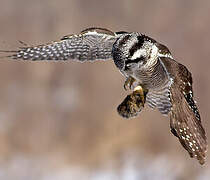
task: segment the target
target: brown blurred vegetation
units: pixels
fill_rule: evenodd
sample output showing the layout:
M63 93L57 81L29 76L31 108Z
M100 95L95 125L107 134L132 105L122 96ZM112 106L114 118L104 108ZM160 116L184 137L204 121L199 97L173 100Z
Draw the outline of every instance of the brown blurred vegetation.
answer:
M157 111L153 111L147 107L142 111L139 117L128 121L124 120L117 114L116 107L128 93L123 90L124 79L118 71L112 61L91 63L61 62L33 62L13 61L2 57L0 61L0 165L0 179L38 179L54 179L49 174L58 179L52 174L68 167L79 167L88 168L93 172L99 168L108 165L112 169L116 169L117 174L123 174L121 171L126 163L127 156L139 160L136 166L138 172L145 166L149 171L160 156L160 163L155 164L175 175L171 178L166 175L164 179L209 179L209 159L203 168L195 160L191 159L187 153L181 146L176 138L169 131L169 118L163 116ZM209 137L210 124L209 119L209 94L210 90L209 61L209 34L210 28L209 17L210 1L182 0L171 1L163 0L152 1L136 0L108 0L104 1L92 0L64 0L60 1L52 0L0 0L0 49L14 49L19 46L18 39L30 44L40 44L58 39L66 34L77 33L85 28L93 26L105 27L115 31L125 30L142 32L167 45L176 59L186 65L193 74L194 82L194 92L201 113L203 124ZM146 179L159 179L152 176L153 170ZM124 179L118 176L112 179ZM171 169L166 170L170 163ZM89 176L83 179L91 179ZM164 159L162 164L161 157Z

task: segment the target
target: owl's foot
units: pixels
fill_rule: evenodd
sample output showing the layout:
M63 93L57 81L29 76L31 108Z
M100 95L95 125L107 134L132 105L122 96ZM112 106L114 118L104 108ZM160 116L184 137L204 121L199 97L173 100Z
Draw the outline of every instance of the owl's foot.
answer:
M124 89L127 90L132 90L134 88L133 84L134 84L136 80L132 77L128 77L125 82L124 85Z
M118 106L117 110L120 115L124 118L129 118L136 117L141 111L143 109L146 98L147 91L144 90L141 86L137 86L132 93L127 96L122 103Z

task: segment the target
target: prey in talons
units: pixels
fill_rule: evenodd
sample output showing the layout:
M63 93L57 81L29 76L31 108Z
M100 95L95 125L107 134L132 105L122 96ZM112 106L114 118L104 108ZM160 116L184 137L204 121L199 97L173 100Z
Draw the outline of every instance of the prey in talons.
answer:
M142 86L138 85L140 86L135 87L133 92L126 97L123 101L118 107L117 110L120 116L127 119L136 117L141 111L143 108L146 101L146 95L148 91L142 88Z

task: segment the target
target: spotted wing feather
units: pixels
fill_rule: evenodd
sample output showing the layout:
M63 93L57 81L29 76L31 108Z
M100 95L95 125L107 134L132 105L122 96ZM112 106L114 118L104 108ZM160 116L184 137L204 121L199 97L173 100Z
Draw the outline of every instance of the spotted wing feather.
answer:
M90 28L83 31L77 35L72 35L64 36L60 41L54 42L47 44L35 46L29 46L23 47L16 51L0 51L3 52L9 52L13 54L9 57L15 59L32 60L36 61L37 60L64 60L73 59L81 61L105 60L112 58L112 48L113 44L116 40L116 34L109 30L101 28Z
M191 157L197 158L200 164L204 164L207 150L207 140L205 132L203 127L201 123L201 120L199 112L194 100L193 101L192 78L191 74L184 65L180 64L175 61L173 61L169 58L161 58L164 64L172 77L174 81L170 89L171 92L170 97L172 104L170 115L170 123L171 131L179 140L183 147L187 150Z

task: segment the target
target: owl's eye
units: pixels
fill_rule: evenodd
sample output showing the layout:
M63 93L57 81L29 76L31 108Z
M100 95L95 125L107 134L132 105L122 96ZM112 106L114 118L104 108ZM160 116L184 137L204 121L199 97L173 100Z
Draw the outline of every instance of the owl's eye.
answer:
M133 60L134 61L137 63L142 62L146 59L142 56Z
M144 61L145 58L142 56L138 58L132 60L130 59L125 62L125 65L128 67L132 65L137 64Z

